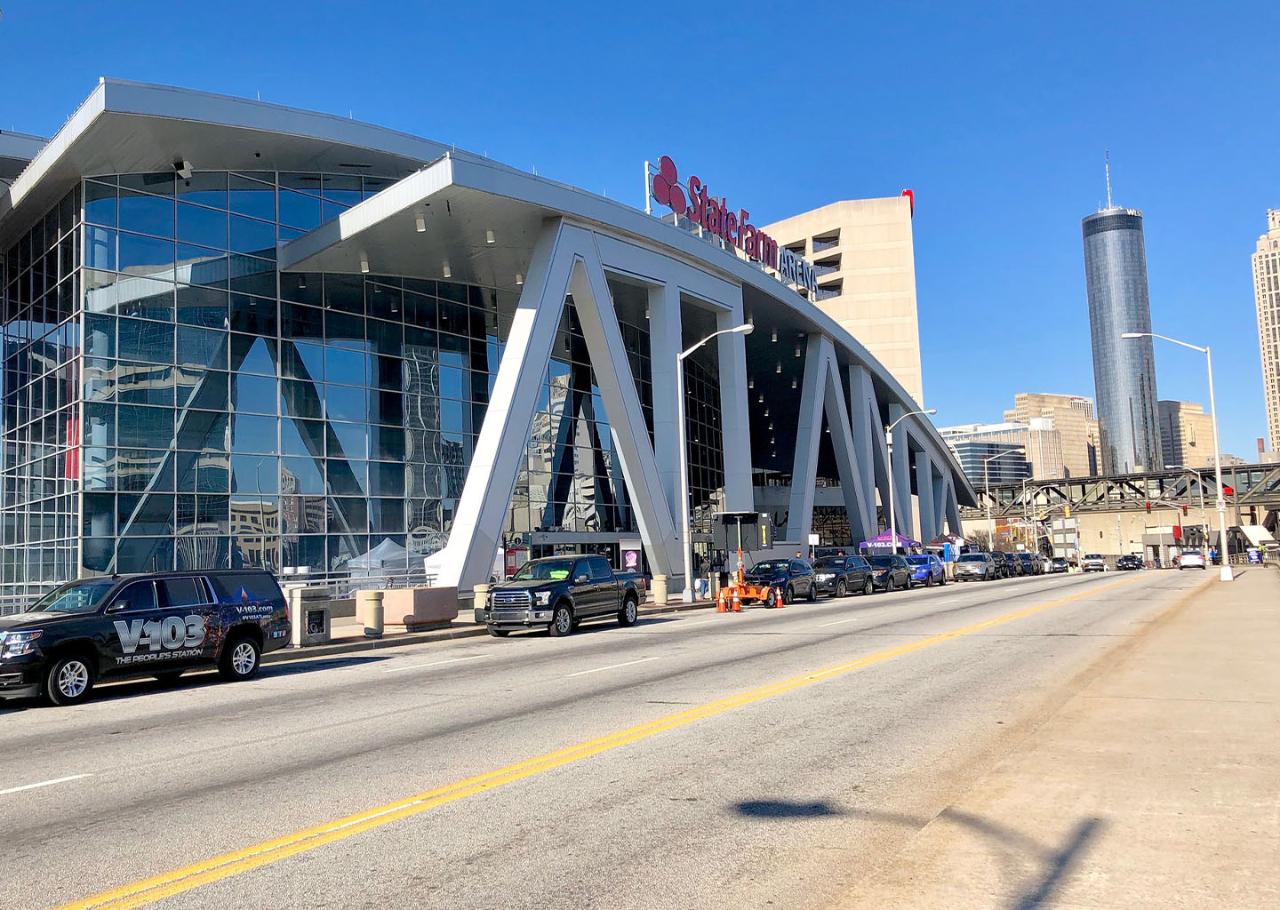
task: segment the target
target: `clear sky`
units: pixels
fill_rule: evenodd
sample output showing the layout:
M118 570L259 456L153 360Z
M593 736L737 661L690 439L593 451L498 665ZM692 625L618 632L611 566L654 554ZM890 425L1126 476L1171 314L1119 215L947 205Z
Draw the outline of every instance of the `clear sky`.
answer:
M1116 202L1144 210L1155 330L1215 347L1224 449L1248 457L1265 427L1249 258L1269 207L1280 207L1280 3L985 3L708 4L325 2L223 0L219 3L0 0L0 127L51 135L102 75L187 86L346 115L430 137L642 206L642 160L669 153L763 223L838 199L916 192L916 257L926 400L943 424L998 420L1017 390L1093 394L1079 220L1104 199L1103 151L1111 149ZM1179 348L1157 347L1159 396L1206 401L1202 359Z

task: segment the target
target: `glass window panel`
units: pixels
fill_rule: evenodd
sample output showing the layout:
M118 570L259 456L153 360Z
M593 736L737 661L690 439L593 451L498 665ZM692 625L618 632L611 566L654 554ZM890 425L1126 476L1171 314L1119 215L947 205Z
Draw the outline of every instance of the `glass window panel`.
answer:
M114 494L106 493L86 493L84 497L83 516L83 535L90 536L109 537L115 534L115 514L116 506Z
M122 191L127 189L160 195L172 198L174 194L175 175L173 171L151 173L120 175L119 180Z
M121 403L132 404L146 404L170 407L174 405L174 379L172 367L124 362L117 362L116 369L117 382L116 386L118 399Z
M117 266L117 232L110 229L88 225L85 229L86 238L85 257L86 268L113 271Z
M224 252L204 247L181 243L177 247L177 279L186 284L215 288L224 288L228 286L230 263L230 259Z
M229 178L229 208L232 212L269 221L275 221L275 190L273 186L232 173Z
M334 495L362 496L368 492L368 467L366 461L351 459L326 459L327 492Z
M329 420L364 422L367 418L367 401L368 391L361 388L351 388L342 386L326 385L324 389L325 413Z
M317 173L293 172L284 172L279 174L279 184L283 189L298 191L318 197L322 192L323 179L321 174Z
M362 352L338 348L325 348L325 378L327 382L356 386L368 386L370 381L370 357Z
M282 343L281 375L290 378L317 381L322 380L324 373L324 347L316 344L286 341Z
M174 495L167 493L153 493L143 496L119 496L122 506L127 499L129 506L128 512L123 507L119 511L120 528L122 532L128 523L130 534L153 536L171 534L175 533L174 520Z
M119 201L119 225L123 230L167 238L174 238L174 201L172 197L162 197L134 192L126 189L121 189Z
M117 188L94 181L87 181L85 187L85 220L93 224L111 227L117 226L117 207L116 202Z
M173 487L173 462L166 452L137 449L120 449L115 453L116 461L116 485L119 490L125 492L141 492L151 488L158 491L171 491ZM138 408L172 416L172 410L156 408Z
M318 198L282 188L279 193L279 223L308 231L321 223L321 204Z
M389 322L379 319L368 319L366 328L371 348L380 353L399 354L403 346L403 330L401 324Z
M310 457L301 456L281 458L280 475L281 492L288 494L324 494L324 486L323 461Z
M120 318L118 322L118 356L123 359L153 363L172 363L174 358L174 330L171 324L135 319Z
M90 403L85 405L84 411L85 433L85 440L88 445L95 446L112 446L116 444L115 405Z
M84 538L83 543L82 562L85 569L96 572L105 572L109 570L115 546L115 540L112 536L105 538Z
M322 457L325 451L326 426L322 421L304 420L290 417L283 420L281 428L281 454Z
M380 391L371 396L371 413L369 417L370 421L397 427L403 425L404 409L404 396L396 392Z
M185 205L180 202L177 207L177 240L184 242L226 251L228 242L228 217L225 211L219 211L192 205Z
M223 495L196 495L195 500L195 531L196 535L211 534L224 534L229 533L230 497Z
M403 461L406 453L404 430L397 427L370 425L370 444L371 448L370 457L376 459Z
M101 360L86 360L83 373L84 391L84 400L88 402L110 402L115 400L116 385L115 380L115 361Z
M406 289L405 298L405 320L408 325L430 330L436 330L437 324L436 299L432 296L410 293Z
M343 423L339 422L327 424L334 437L330 441L329 455L350 458L362 458L366 457L367 435L367 426L360 423Z
M120 405L118 409L118 440L121 447L168 446L173 438L174 432L174 411L169 408L157 408L134 405Z
M401 464L371 462L369 466L370 494L377 496L403 496L405 491L405 466Z
M176 452L173 458L176 465L177 489L184 492L227 492L229 488L229 459L224 451L209 451L205 452ZM183 497L179 497L178 507L180 516L187 513L190 522L191 509L187 508L184 514Z
M132 536L118 541L115 571L121 573L143 573L169 571L173 568L174 546L173 538L149 538Z
M175 565L178 570L189 570L219 568L231 568L229 537L211 536L186 536L175 540Z
M341 175L323 174L322 191L324 198L338 202L348 206L354 205L361 201L361 177L352 175Z
M230 240L229 249L236 252L255 253L274 250L275 240L275 229L273 223L232 215L230 219Z
M258 335L273 336L277 335L276 300L232 293L231 298L231 327L234 331L245 332Z
M251 416L239 414L232 414L232 450L236 453L273 453L278 450L277 431L277 420L273 417Z
M84 352L87 356L104 357L114 357L116 353L116 319L106 316L87 314L85 320Z
M362 535L368 532L368 514L367 501L363 498L341 497L331 496L329 502L329 529L331 534L350 535ZM367 550L367 538L356 537L349 542L358 550L351 555L363 555Z
M373 499L369 501L370 513L370 530L375 534L400 534L405 532L405 507L402 499Z
M269 261L242 256L232 256L230 264L231 277L230 286L232 291L276 299L275 264Z
M260 495L278 493L277 458L270 456L246 455L234 455L231 460L232 472L232 493Z
M184 324L217 328L225 328L228 323L228 293L224 290L205 287L187 287L179 285L176 292L177 321Z
M180 325L177 329L177 363L188 369L206 369L225 370L227 366L227 355L228 337L227 332Z
M314 383L286 379L281 381L281 401L282 413L297 417L313 419L323 419L323 403Z
M237 412L245 412L275 415L277 404L277 393L276 382L274 378L245 374L235 374L231 376L232 409Z
M281 308L281 337L291 339L323 339L323 310L314 307L302 306L291 303L282 303Z
M324 278L324 294L325 306L330 309L357 314L364 314L364 290L361 276L326 274ZM362 331L358 337L363 337Z
M183 370L178 373L176 407L200 409L206 411L226 411L228 403L228 376L227 372L208 370ZM184 424L194 418L188 416L184 420Z
M391 286L380 281L367 284L366 304L369 315L394 322L398 326L403 322L403 292L399 287Z
M350 206L326 200L322 202L321 213L322 222L327 222L336 218Z
M440 366L438 373L438 383L439 393L442 397L460 400L464 397L464 370L454 367Z
M250 372L270 376L276 376L274 349L276 342L272 339L268 339L247 335L232 333L230 345L230 365L233 371Z
M317 273L293 273L281 272L280 277L280 295L283 299L318 307L323 306L323 277Z
M215 171L195 172L190 178L177 181L177 195L180 202L196 203L224 210L227 205L227 176L225 172Z
M174 277L175 247L173 241L121 233L119 239L119 271L140 275L171 279Z

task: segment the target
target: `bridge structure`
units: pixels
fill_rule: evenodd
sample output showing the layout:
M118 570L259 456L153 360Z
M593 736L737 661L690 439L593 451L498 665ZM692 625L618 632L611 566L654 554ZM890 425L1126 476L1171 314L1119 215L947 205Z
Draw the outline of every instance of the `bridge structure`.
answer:
M1019 520L1026 518L1069 517L1074 514L1140 512L1177 505L1189 510L1213 509L1216 501L1216 478L1213 467L1200 469L1178 468L1155 472L1093 477L1028 480L1024 482L977 487L977 505L962 509L961 519L970 520L985 518ZM1223 466L1223 480L1231 524L1265 525L1273 531L1280 505L1280 463Z

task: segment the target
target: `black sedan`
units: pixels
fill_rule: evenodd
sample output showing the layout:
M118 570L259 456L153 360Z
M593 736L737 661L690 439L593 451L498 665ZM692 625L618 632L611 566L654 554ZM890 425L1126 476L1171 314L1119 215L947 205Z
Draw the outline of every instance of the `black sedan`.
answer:
M1143 569L1143 561L1139 556L1132 554L1126 554L1119 557L1116 562L1116 568L1120 570L1133 571Z
M909 589L912 585L912 568L903 556L893 555L870 556L869 561L875 572L873 579L874 589L889 592L901 589Z
M819 592L833 594L838 597L857 592L869 595L874 589L874 570L864 557L856 556L833 556L821 558L813 563L815 583Z
M775 559L757 563L745 573L745 579L748 583L759 586L766 586L773 590L782 592L784 604L789 604L802 595L810 601L816 600L818 591L813 568L805 559L792 559Z

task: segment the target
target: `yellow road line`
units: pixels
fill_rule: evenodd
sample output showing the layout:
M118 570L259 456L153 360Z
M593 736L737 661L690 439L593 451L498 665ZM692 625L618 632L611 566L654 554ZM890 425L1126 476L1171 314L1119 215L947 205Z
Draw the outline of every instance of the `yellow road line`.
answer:
M412 796L147 878L61 906L58 910L124 910L139 907L332 843L428 810L607 752L701 720L901 657L1133 583L1136 577L1095 587L958 628L864 655L852 660L793 677L664 716L657 719Z

